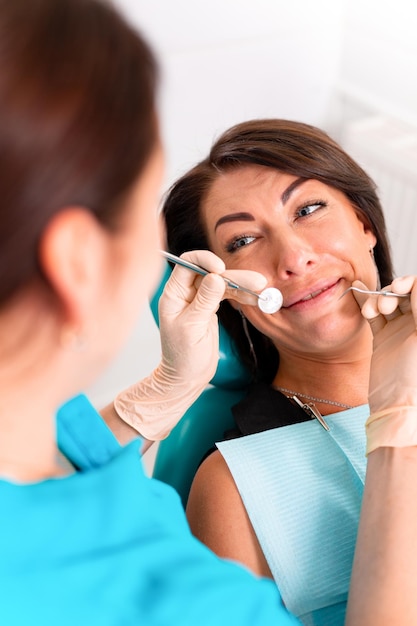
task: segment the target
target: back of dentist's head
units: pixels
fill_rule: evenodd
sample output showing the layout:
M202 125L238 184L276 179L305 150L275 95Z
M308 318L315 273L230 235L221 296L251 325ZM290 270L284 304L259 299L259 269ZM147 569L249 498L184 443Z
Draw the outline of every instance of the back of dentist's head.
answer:
M115 228L124 198L144 168L158 138L155 108L156 65L152 52L141 36L106 2L98 0L0 0L0 308L21 288L42 274L38 263L38 242L50 218L63 207L74 205L87 207L106 228Z

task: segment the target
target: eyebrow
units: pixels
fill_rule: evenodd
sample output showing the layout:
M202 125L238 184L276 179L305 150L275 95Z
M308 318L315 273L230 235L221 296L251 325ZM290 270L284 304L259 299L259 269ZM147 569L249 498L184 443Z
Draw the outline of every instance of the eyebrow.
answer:
M214 231L222 224L230 222L239 221L255 221L254 217L251 213L247 212L240 212L224 215L218 220L215 225ZM295 180L285 189L281 195L281 200L284 205L290 198L293 192L301 185L310 179L304 177L300 177Z
M217 227L224 223L236 221L254 221L253 215L247 212L240 212L236 213L228 214L222 217L216 222L215 226L214 231L216 231Z
M290 184L284 191L281 195L281 200L284 205L286 204L286 203L290 198L293 192L301 185L309 180L308 178L303 177L299 177Z

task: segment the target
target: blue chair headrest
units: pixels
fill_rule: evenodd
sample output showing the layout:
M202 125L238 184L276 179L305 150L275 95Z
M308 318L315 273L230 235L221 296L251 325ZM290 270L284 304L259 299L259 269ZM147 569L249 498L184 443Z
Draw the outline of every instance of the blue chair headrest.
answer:
M246 387L250 381L250 374L247 368L243 365L238 356L236 347L230 336L221 324L219 326L219 359L217 369L213 379L209 382L214 386L227 389L240 389ZM150 305L153 316L159 327L158 302L166 283L170 276L172 270L167 262L165 270L160 283L150 301Z

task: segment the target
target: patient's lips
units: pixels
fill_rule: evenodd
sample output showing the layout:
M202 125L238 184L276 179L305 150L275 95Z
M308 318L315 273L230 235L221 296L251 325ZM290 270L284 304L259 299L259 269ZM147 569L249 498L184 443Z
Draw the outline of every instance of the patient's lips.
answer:
M323 294L331 294L332 292L337 286L340 281L332 279L321 281L311 286L289 296L284 308L296 307L311 300L318 298Z

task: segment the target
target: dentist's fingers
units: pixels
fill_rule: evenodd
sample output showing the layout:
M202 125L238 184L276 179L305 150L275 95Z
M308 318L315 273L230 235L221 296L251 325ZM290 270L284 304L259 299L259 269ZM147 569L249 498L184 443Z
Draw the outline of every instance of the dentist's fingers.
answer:
M392 282L391 289L397 293L401 294L405 294L409 293L411 294L410 298L400 298L398 306L401 312L404 313L408 312L412 308L412 304L413 292L414 290L414 298L417 298L416 284L417 280L417 276L407 275L409 276L398 277Z
M407 276L398 277L394 279L390 287L393 292L400 294L406 294L411 292L416 283L416 275L405 275Z
M387 296L381 295L375 298L371 296L364 301L360 299L362 315L369 321L374 334L382 329L386 324L402 315L412 312L416 324L417 326L417 277L413 275L395 278L392 283L383 289L387 290L400 294L410 294L410 297L403 297ZM356 286L360 286L359 281L356 281ZM359 298L357 300L359 304Z
M388 320L394 319L400 315L409 312L411 308L410 297L401 297L397 298L393 296L386 296L382 295L378 297L378 308L381 314ZM394 279L391 284L384 289L400 294L409 294L412 290L416 277L412 276L405 276Z
M173 270L164 290L164 297L160 298L159 305L160 313L175 315L187 305L191 303L194 299L202 281L202 276L189 269L175 263ZM206 250L198 250L185 253L180 257L202 267L208 271L217 274L221 274L225 269L224 263L221 259L211 252ZM219 282L216 282L219 302L223 298L224 292L224 287L220 287Z
M381 330L383 329L387 322L385 318L381 313L378 307L378 299L374 296L369 296L363 293L352 291L353 294L361 310L362 315L369 323L374 336ZM352 286L362 289L369 289L366 284L358 280L352 282Z
M378 308L377 298L372 298L370 297L365 303L362 307L361 311L363 316L366 318L370 325L372 332L374 336L384 328L387 324L387 320L385 316L381 314Z
M250 270L226 270L224 263L220 258L210 251L206 250L196 250L184 253L181 257L203 268L209 272L215 274L219 274L237 284L256 293L261 291L267 286L267 280L261 273ZM225 297L234 299L243 304L251 304L256 305L258 300L256 297L231 287L227 287ZM201 278L196 274L188 280L188 284L193 284L200 290ZM178 269L184 269L190 273L194 273L178 265Z
M361 309L369 297L366 293L364 293L352 290L351 293L355 299L357 303ZM369 290L369 288L366 284L359 280L356 280L352 282L352 287L355 287L359 289L365 290Z
M177 264L174 268L167 287L172 290L170 304L175 307L175 301L178 304L186 302L191 303L204 284L203 292L199 296L199 303L196 303L197 307L201 306L206 297L215 300L217 293L220 301L224 297L235 300L243 304L257 305L258 301L257 297L235 288L226 286L226 291L220 290L218 281L212 284L218 286L213 292L210 286L211 282L205 282L207 277L203 277L189 269ZM182 254L181 258L199 266L211 274L220 275L238 285L257 293L261 292L267 284L267 279L260 273L249 270L226 270L224 262L212 252L207 250L194 250Z
M412 276L407 276L397 279L394 281L398 290L402 289L401 293L410 293L410 298L403 298L403 302L399 306L402 312L405 313L411 311L416 327L417 327L417 275L410 275Z
M411 309L416 327L417 330L417 277L415 277L414 285L413 286L410 297L410 303Z
M211 273L221 274L226 270L223 260L212 252L208 250L193 250L185 253L181 255L181 257L201 267Z
M238 285L257 293L261 292L267 286L267 279L260 273L250 270L227 270L222 275ZM225 297L235 300L242 304L257 305L259 298L235 288L227 287Z
M397 298L393 296L387 296L381 295L375 298L379 313L383 315L387 320L393 319L402 313L399 309L399 304L402 298Z
M217 312L220 303L224 296L226 289L226 284L222 277L216 274L210 274L197 281L199 285L193 301L190 303L189 308L190 313L195 312L205 316L208 323L211 314Z
M221 274L225 271L225 266L223 261L213 253L207 250L197 250L187 252L181 255L182 258L194 264L199 266L210 273ZM173 280L185 290L193 289L190 293L192 298L194 295L194 288L198 288L201 281L201 275L189 269L178 264L175 264L172 274ZM196 281L199 276L200 280L196 282Z

